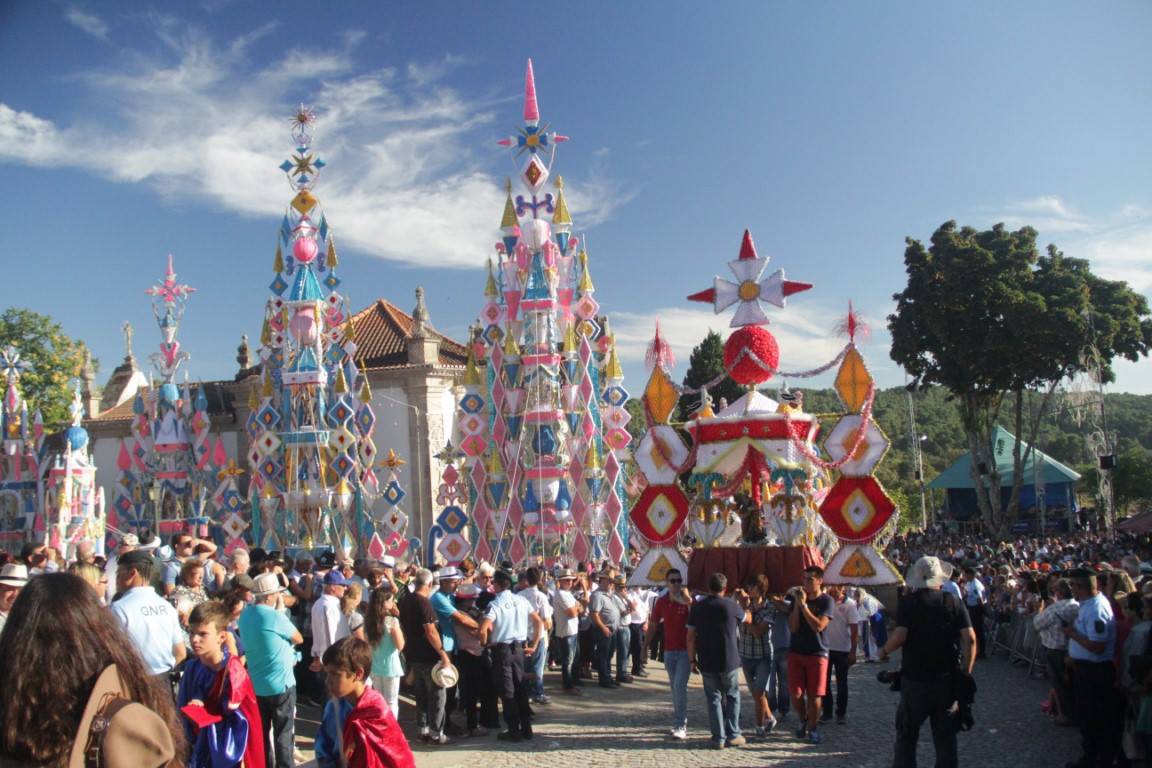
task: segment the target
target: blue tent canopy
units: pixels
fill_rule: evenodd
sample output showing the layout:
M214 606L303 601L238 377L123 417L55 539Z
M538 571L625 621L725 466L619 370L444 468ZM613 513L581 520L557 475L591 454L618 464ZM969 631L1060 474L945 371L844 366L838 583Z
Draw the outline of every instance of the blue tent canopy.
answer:
M1031 485L1035 479L1034 462L1040 460L1040 480L1043 485L1075 482L1081 478L1079 473L1036 449L1027 457L1022 470L1024 484ZM1014 435L998 425L993 432L992 441L993 453L1002 486L1012 486L1014 478L1013 453ZM972 477L972 454L967 452L928 484L929 489L971 489L975 487ZM1028 444L1021 440L1021 455L1027 450Z
M1040 522L1037 518L1039 497L1044 499L1048 515L1044 520L1046 528L1056 530L1068 530L1071 523L1070 516L1077 511L1074 486L1081 476L1069 467L1039 451L1033 451L1027 457L1022 469L1022 485L1019 498L1020 512L1016 525L1021 531L1035 529ZM945 490L949 515L956 521L971 521L979 518L979 510L972 473L973 460L970 452L958 459L928 484L928 488ZM1007 505L1014 479L1013 452L1015 437L1002 427L996 426L992 436L992 453L1000 479L1001 505ZM1029 445L1021 440L1020 450L1023 456ZM990 471L982 476L985 483L990 482ZM1037 460L1039 473L1035 470ZM1037 494L1037 485L1042 493Z

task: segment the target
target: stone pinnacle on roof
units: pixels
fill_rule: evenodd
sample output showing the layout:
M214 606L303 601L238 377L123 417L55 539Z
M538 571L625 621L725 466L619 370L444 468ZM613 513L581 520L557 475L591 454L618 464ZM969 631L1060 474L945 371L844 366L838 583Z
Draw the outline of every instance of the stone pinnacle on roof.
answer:
M427 308L425 302L424 290L421 286L417 286L415 290L416 300L416 305L412 313L413 324L412 327L412 338L427 338L434 329L431 325Z

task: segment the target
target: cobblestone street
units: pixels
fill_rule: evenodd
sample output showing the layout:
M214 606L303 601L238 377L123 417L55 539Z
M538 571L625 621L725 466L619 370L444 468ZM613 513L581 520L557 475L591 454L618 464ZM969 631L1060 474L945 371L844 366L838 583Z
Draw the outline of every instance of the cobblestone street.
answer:
M896 665L858 664L851 669L847 725L823 724L824 744L800 743L792 733L797 723L793 713L766 741L749 740L748 746L717 751L710 748L701 681L697 674L690 681L689 741L675 742L665 738L669 726L670 702L663 666L654 662L647 668L651 676L632 685L606 691L588 682L585 696L552 695L552 705L536 706L535 737L531 742L509 745L496 741L494 733L484 738L459 738L442 747L432 748L413 740L415 714L409 697L402 697L401 722L413 743L418 768L516 768L532 766L588 768L785 765L790 767L879 768L891 765L894 715L899 696L875 680L876 672ZM961 766L1028 768L1058 765L1079 756L1077 729L1054 726L1039 709L1048 688L1045 679L1029 679L1023 668L1009 665L1001 656L976 664L978 691L973 730L958 737ZM933 762L928 724L922 730L918 765L931 766ZM741 723L749 737L753 711L746 690L742 698ZM310 735L316 726L302 722L316 719L316 710L301 709L301 732ZM545 685L551 694L560 688L558 674L549 672ZM311 749L311 738L301 738L301 750Z

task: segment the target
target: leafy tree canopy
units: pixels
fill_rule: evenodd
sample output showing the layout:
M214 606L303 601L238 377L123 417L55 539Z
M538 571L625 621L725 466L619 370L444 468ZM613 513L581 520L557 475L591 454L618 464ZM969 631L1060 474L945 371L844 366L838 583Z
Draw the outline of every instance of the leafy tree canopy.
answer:
M1087 261L1066 257L1052 245L1042 255L1036 248L1036 231L1028 226L1011 233L1001 223L984 232L948 221L934 232L929 247L909 237L905 245L906 288L894 296L898 308L887 320L892 337L891 358L906 369L917 386L940 384L955 398L971 451L989 466L991 432L999 420L1006 396L1013 412L1008 427L1020 438L1031 442L1059 381L1080 372L1091 371L1105 381L1112 379L1111 363L1117 356L1135 361L1152 349L1152 323L1147 300L1122 281L1109 281L1092 274ZM1001 511L998 493L977 493L986 520L996 527L1006 528L1015 516L1023 461L1019 443L1015 446L1016 482L1008 508ZM1025 431L1025 393L1033 388L1046 394L1027 419L1032 430ZM997 488L1000 482L993 471L988 487Z
M31 364L31 369L20 375L20 392L29 404L30 414L39 408L48 429L60 428L71 421L69 407L73 397L72 380L81 373L88 358L88 352L84 344L67 336L59 325L48 316L25 309L12 307L5 310L0 317L0 348L14 346L23 360Z

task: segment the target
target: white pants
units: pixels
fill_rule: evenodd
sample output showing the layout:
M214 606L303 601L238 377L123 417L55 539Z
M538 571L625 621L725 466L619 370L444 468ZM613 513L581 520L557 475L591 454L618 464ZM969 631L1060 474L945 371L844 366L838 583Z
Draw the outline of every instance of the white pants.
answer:
M372 686L385 698L394 716L398 717L398 697L401 679L400 677L385 677L373 674L371 677Z

